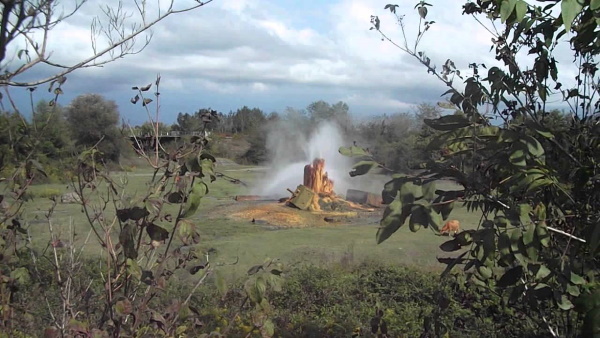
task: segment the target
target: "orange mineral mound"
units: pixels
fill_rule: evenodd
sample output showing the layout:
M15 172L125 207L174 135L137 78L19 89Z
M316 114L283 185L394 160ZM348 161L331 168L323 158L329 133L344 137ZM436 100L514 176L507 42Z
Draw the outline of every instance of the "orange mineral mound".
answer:
M309 188L316 193L310 206L310 210L317 211L321 210L319 203L319 198L334 195L333 187L334 183L328 176L328 174L325 170L325 160L321 158L317 158L313 160L312 164L309 164L304 167L304 174L303 185Z

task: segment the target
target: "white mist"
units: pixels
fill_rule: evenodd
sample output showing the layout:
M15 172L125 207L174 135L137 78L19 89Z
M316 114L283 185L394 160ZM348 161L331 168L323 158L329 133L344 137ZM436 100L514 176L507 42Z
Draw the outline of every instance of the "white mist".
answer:
M323 158L325 162L325 169L330 179L334 181L334 193L344 196L349 185L349 172L352 166L352 160L338 153L339 147L347 145L337 124L330 122L322 122L307 139L293 126L279 127L268 135L267 146L273 157L264 179L260 181L258 186L253 189L254 194L277 197L288 196L287 188L294 190L299 185L303 183L304 166L310 163L316 158Z

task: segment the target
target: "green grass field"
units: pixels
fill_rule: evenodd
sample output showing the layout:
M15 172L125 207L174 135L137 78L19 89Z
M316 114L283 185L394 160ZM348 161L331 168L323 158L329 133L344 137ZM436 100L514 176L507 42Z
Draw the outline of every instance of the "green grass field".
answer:
M438 236L426 228L414 234L405 226L384 243L377 245L375 239L378 225L377 216L355 220L351 225L281 229L259 225L246 221L236 221L223 216L209 217L221 208L234 206L233 196L240 194L249 194L249 188L241 184L234 184L222 178L208 185L211 192L204 199L195 219L202 237L201 246L206 249L211 248L217 250L212 260L231 279L242 278L249 267L261 263L267 258L277 258L289 265L304 263L322 265L334 263L351 264L365 262L374 262L415 266L428 270L436 270L443 267L436 260L437 256L445 256L438 246L449 238ZM49 228L45 215L51 203L48 194L62 194L70 190L67 184L35 185L30 190L35 199L27 204L24 215L28 225L34 247L41 250L46 247L49 240ZM54 229L63 238L68 238L72 229L77 235L74 245L81 246L86 240L90 227L79 205L59 203L50 219ZM127 179L127 193L131 196L140 195L146 191L147 182L151 179L151 170L138 169L131 172L113 172L113 177ZM217 168L220 172L243 181L249 185L261 178L264 172L251 167L229 164ZM456 207L450 218L460 220L462 229L475 228L481 215L469 213L462 207ZM102 250L91 235L83 252L88 255L96 255ZM382 182L381 176L373 181Z

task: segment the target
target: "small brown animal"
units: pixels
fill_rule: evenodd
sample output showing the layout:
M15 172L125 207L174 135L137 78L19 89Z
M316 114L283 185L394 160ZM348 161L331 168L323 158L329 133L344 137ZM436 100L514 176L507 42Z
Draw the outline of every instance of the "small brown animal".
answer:
M460 222L457 220L450 220L448 221L447 221L441 230L441 234L445 234L445 233L449 234L452 233L456 234L459 232L460 228Z

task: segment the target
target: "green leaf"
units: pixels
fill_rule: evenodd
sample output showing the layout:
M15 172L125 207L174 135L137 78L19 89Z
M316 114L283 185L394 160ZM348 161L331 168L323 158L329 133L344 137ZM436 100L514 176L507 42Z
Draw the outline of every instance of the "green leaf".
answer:
M193 172L200 173L202 169L200 165L199 160L197 156L191 156L190 154L190 156L186 158L184 172Z
M486 266L481 265L481 266L478 267L477 270L483 279L484 280L490 279L491 278L493 273L491 269Z
M188 218L193 216L196 212L200 204L201 200L208 192L208 186L204 182L200 181L196 181L193 186L187 201L186 205L182 214L180 218Z
M514 165L520 167L525 167L526 165L525 154L523 150L521 149L515 149L509 156L509 161Z
M184 197L183 193L179 192L170 192L166 197L167 201L170 203L181 203L185 201L185 197Z
M126 272L135 278L141 281L142 271L137 262L135 259L127 258L126 263Z
M127 259L137 259L138 253L135 247L135 237L137 233L137 228L134 224L127 223L120 232L119 237L119 242L123 248L123 253Z
M183 241L190 236L192 236L195 230L195 227L194 223L187 219L181 219L178 228L178 235Z
M525 16L527 12L527 9L528 7L526 2L522 0L521 0L517 2L515 7L516 15L516 20L517 22L521 22Z
M275 331L275 326L271 319L266 319L262 325L260 329L260 330L262 337L271 337L274 335Z
M205 264L201 264L199 265L193 266L189 269L189 273L192 275L194 275L200 271L200 270L204 270L207 266Z
M557 304L561 310L569 310L573 308L574 306L572 302L571 302L566 294L561 294L563 295L556 295L556 298Z
M152 285L154 281L154 275L152 271L148 270L142 270L141 275L141 281L147 285Z
M351 170L349 174L352 178L353 177L366 174L371 170L374 168L378 167L378 163L373 161L360 161L353 166L352 171Z
M450 240L445 242L440 245L440 249L445 252L451 252L460 250L462 247L462 246L457 238Z
M438 150L450 142L455 142L461 140L465 140L469 139L473 137L473 128L462 128L447 132L437 135L435 135L427 145L425 150L432 151Z
M583 7L582 8L581 0L561 0L561 10L562 10L561 14L566 31L570 31L572 23L577 16L581 11Z
M436 130L443 131L450 131L466 127L472 124L464 115L447 115L436 119L424 119L424 123L431 128Z
M146 230L150 238L155 241L162 241L166 240L169 236L169 232L165 229L159 226L152 223L151 223L146 226Z
M436 233L438 233L439 232L443 222L442 216L438 213L432 208L428 208L429 216L429 224Z
M210 178L210 182L214 182L216 179L216 177L214 169L214 162L212 159L206 158L205 159L201 159L200 164L201 162L201 167L202 177L208 177Z
M256 265L250 268L247 272L247 273L249 276L253 275L257 273L264 268L262 264L260 265Z
M546 206L542 203L538 203L533 210L534 215L538 221L543 222L545 221L547 213L546 210Z
M527 225L531 223L532 223L529 213L531 210L531 206L528 204L522 203L524 204L519 204L518 209L519 215L519 219L522 225Z
M132 304L130 300L126 298L117 301L115 305L115 310L118 315L122 316L130 314L133 312L133 308Z
M162 209L163 201L162 197L159 197L155 194L151 194L150 196L146 197L144 204L145 206L145 210L154 215L158 216L160 213Z
M183 336L187 336L185 334L188 328L184 325L181 325L177 327L175 331L175 336L179 337Z
M413 204L415 200L422 197L423 195L421 186L409 181L405 183L400 187L399 194L400 199L403 205Z
M137 221L151 214L148 211L144 206L144 208L136 206L131 208L121 209L117 210L117 215L120 221L124 222L130 219L136 221Z
M595 10L599 9L600 7L600 0L591 0L590 3L590 9Z
M508 264L512 263L513 259L510 249L511 245L510 238L507 232L501 232L498 238L498 249L502 260L507 264Z
M517 266L515 267L510 269L506 271L498 281L497 286L502 288L516 285L517 283L521 278L523 274L523 267L521 266Z
M571 283L572 283L576 285L581 285L585 283L586 282L584 278L579 275L576 274L572 272L571 273L570 279Z
M410 184L415 185L414 183L417 179L409 177L405 175L399 174L394 174L392 180L388 181L384 186L382 193L382 199L384 204L388 204L392 203L397 196L401 189L404 188L403 192L408 191L405 189L413 189L413 187L411 186L404 187L405 183L406 184Z
M266 292L266 286L267 288L266 282L264 276L261 275L256 278L255 285L257 291L259 295L263 298Z
M409 227L412 232L416 232L422 227L427 227L429 223L429 217L426 208L421 205L416 205L412 208L411 215L409 221Z
M537 301L547 300L551 298L553 294L552 290L550 286L544 283L537 283L533 289L533 294L535 297Z
M410 212L410 206L407 208L403 206L402 202L398 199L396 199L387 207L382 218L380 222L380 227L377 232L376 237L377 244L381 243L387 239L401 227L404 223Z
M370 154L364 149L359 147L353 146L349 147L340 147L339 149L339 153L345 156L352 157L370 156Z
M548 269L545 265L539 264L530 264L529 267L531 271L531 273L535 276L535 280L541 280L545 278L551 274L551 270Z
M266 280L268 285L272 288L273 291L277 292L281 292L282 290L282 286L283 278L278 275L273 274L271 273L272 274L267 274Z
M538 191L543 187L548 186L553 184L553 181L549 179L543 174L537 173L533 173L535 174L528 174L527 177L528 184L525 190L526 193L531 194L532 194Z
M549 247L550 243L550 235L546 225L545 222L539 222L536 226L536 235L541 245L545 247Z
M517 0L504 0L501 2L500 9L501 21L502 23L506 22L512 13L516 5Z
M422 185L423 198L427 200L428 201L432 201L435 195L436 187L436 182L432 180Z
M535 230L535 225L530 223L530 224L525 225L525 231L523 234L523 244L526 246L528 246L532 244L534 238Z
M447 153L444 154L445 157L453 156L467 152L472 150L471 144L473 144L470 142L459 141L448 144L446 148Z
M509 221L508 220L505 216L499 215L494 218L494 222L497 227L501 228L505 228L509 225Z
M515 252L519 251L519 241L520 243L522 237L522 233L521 229L517 228L512 230L510 235L511 249L514 253Z
M535 138L531 136L525 136L521 141L526 147L530 155L534 158L540 158L544 156L544 149L540 142Z
M577 297L581 294L580 289L578 286L572 284L568 284L566 288L567 293L572 296Z
M488 229L480 230L479 232L481 235L482 245L484 255L480 262L491 268L494 264L494 257L496 250L496 245L495 234L494 229Z
M10 278L11 278L17 282L17 284L22 285L27 284L30 280L30 275L28 270L24 267L20 267L15 269L10 272Z
M447 220L453 209L454 205L455 202L449 202L451 203L446 203L439 206L438 209L439 209L443 220Z

